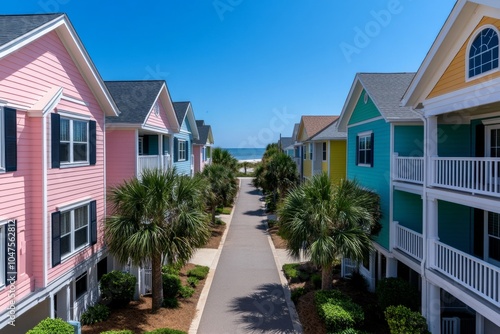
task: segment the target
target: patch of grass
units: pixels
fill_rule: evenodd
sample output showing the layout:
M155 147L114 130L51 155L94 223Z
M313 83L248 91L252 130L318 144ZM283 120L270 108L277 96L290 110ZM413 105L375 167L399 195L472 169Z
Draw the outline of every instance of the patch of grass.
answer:
M182 285L179 291L180 298L181 297L185 299L189 298L194 294L195 290L194 288L189 285Z
M209 270L209 267L205 266L196 265L195 268L192 269L188 271L187 276L190 277L194 277L200 280L201 280L205 279L208 274Z

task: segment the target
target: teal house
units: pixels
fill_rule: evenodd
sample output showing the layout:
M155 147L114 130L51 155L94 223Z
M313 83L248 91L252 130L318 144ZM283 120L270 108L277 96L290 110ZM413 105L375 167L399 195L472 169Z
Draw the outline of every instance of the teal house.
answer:
M179 174L194 175L194 164L193 145L193 141L199 139L199 135L195 118L192 106L190 102L174 102L173 104L178 123L180 124L180 131L174 134L173 143L173 165Z

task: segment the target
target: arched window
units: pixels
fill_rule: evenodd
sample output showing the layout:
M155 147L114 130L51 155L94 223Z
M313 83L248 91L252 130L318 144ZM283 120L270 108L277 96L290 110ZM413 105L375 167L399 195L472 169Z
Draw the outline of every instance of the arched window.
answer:
M492 28L485 28L476 36L469 49L469 61L468 76L471 78L495 69L499 68L499 42L498 33Z

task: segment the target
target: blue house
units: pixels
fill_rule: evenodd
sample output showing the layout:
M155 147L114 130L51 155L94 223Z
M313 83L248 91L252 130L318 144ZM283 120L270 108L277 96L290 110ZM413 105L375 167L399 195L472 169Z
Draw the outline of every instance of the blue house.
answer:
M180 131L174 134L173 153L173 164L177 170L178 173L188 175L194 175L194 164L193 145L193 141L199 139L199 134L192 106L190 102L174 102L173 104L177 119L180 126Z

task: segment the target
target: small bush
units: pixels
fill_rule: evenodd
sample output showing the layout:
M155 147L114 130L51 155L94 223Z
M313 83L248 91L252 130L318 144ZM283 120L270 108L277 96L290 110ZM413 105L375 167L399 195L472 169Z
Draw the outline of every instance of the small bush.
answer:
M322 278L321 274L316 273L311 275L311 282L313 285L315 289L320 289L322 284Z
M96 304L96 305L89 307L81 316L80 321L82 325L92 325L92 324L107 320L109 318L110 312L109 308L107 306L100 304Z
M195 290L194 288L188 285L184 285L186 286L181 286L180 290L179 291L179 295L183 298L189 298L194 294Z
M187 277L194 277L200 280L201 280L205 279L208 274L209 270L209 267L205 266L196 265L196 267L188 271L187 275L189 276Z
M183 331L171 329L165 328L162 328L151 331L148 331L143 334L186 334L188 333Z
M289 282L297 282L299 279L299 269L300 264L296 263L292 263L290 264L284 264L282 267L285 277L291 281Z
M274 227L276 225L277 221L278 220L273 219L269 219L267 220L268 228L270 229Z
M27 334L51 334L55 333L62 334L74 334L74 330L73 326L59 318L55 319L50 318L46 318L38 323L35 327L27 332Z
M300 288L296 288L292 290L291 291L291 300L295 303L297 303L300 297L304 295L306 293L306 289L303 287L298 287Z
M187 283L194 288L199 284L199 280L195 277L188 277L187 279Z
M337 333L338 334L366 334L366 332L359 330L351 328L347 328L349 329L346 329Z
M166 274L177 275L177 277L180 273L180 269L178 265L165 265L163 266L162 267L162 273Z
M419 310L419 295L417 290L406 281L400 278L386 278L381 280L380 280L377 286L376 291L378 302L382 310L384 310L389 306L393 306L402 305L407 307L414 311Z
M322 290L315 293L315 302L319 316L325 321L326 326L328 331L338 332L343 330L360 326L364 320L364 313L361 307L355 303L346 295L338 291L333 290L327 291Z
M385 317L389 326L390 332L392 334L428 334L429 332L427 328L426 320L420 313L411 311L410 309L404 306L398 305L400 306L389 306L385 311Z
M133 331L129 330L109 330L111 331L106 331L99 333L102 334L134 334Z
M167 308L177 308L179 307L179 303L178 299L174 297L169 297L171 298L165 298L163 301L163 306Z
M105 300L109 301L111 307L122 307L127 305L132 299L134 295L136 282L137 281L136 277L130 274L114 270L109 273L103 275L99 283L102 296Z
M172 274L162 274L163 292L163 293L164 298L175 298L178 294L181 288L181 281L179 277L179 276Z

